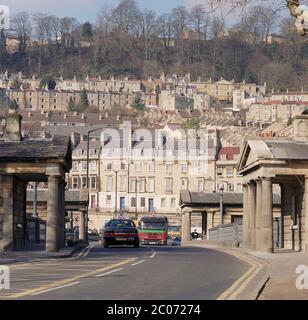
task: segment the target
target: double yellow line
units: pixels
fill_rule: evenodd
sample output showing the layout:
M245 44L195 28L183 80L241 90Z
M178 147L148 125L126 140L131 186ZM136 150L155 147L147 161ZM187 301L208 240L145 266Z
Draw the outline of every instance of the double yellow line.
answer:
M249 264L250 266L249 270L241 277L229 288L216 299L219 300L236 300L240 293L242 293L244 289L248 286L249 282L257 275L262 268L263 268L264 264L261 263L254 259L252 259L245 255L243 255L237 252L232 251L232 254L231 252L223 251L225 252L236 257L237 258Z

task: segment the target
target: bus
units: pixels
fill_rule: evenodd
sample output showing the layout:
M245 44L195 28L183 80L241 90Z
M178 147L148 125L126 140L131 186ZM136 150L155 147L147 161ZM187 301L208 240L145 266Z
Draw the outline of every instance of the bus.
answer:
M147 216L142 218L141 218L139 226L139 236L141 244L150 245L167 245L168 227L168 219L165 217L151 217Z
M181 227L179 226L169 226L168 229L168 237L170 240L174 240L180 238L181 238Z

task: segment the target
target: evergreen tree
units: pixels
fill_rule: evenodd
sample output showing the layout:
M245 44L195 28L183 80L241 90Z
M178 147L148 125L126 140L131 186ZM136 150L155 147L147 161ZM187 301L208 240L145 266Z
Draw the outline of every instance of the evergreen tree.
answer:
M136 110L144 110L146 107L143 101L142 100L141 95L139 94L135 96L133 101L131 105L132 108Z
M87 22L83 24L82 29L82 37L83 39L88 41L92 39L93 34L92 25L90 22Z
M84 88L80 93L80 105L81 111L83 111L89 107L89 103L87 95L87 92Z
M7 55L6 46L6 37L4 31L5 30L1 30L0 35L0 64L2 68L4 68Z
M12 109L18 109L19 107L19 106L16 100L14 99L15 100L11 101L9 107Z
M69 112L75 111L74 110L74 102L72 98L73 97L70 97L68 105L68 108L67 108Z

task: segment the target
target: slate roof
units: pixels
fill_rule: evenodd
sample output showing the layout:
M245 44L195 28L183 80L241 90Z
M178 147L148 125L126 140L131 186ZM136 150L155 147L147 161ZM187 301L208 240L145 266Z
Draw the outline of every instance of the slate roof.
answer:
M68 154L69 149L70 137L55 136L49 140L23 140L20 142L8 142L0 141L0 161L22 161L39 160L43 160L61 158L66 158Z
M182 190L180 196L180 206L198 206L213 205L220 206L220 197L219 193L192 192L186 190ZM225 192L223 196L223 203L226 205L238 205L243 206L243 193ZM280 196L274 193L273 200L274 205L280 205L281 201Z
M283 159L304 160L308 160L308 144L306 143L295 142L289 141L272 141L269 140L265 141L272 154L275 159Z

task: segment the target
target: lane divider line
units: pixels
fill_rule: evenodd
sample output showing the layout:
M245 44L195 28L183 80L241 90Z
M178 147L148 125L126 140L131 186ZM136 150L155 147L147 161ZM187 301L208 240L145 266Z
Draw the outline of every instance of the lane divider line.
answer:
M99 275L94 276L97 278L105 276L119 271L123 270L123 268L118 268L120 269L113 270Z
M7 298L14 299L20 298L31 295L34 293L46 290L65 285L70 283L79 281L81 279L89 277L92 277L99 273L112 269L119 267L137 260L137 258L131 258L124 261L101 268L84 274L73 277L58 281L53 282L42 286L37 288L30 289L22 293L18 293L7 296Z
M142 260L133 264L131 264L131 266L135 266L140 264L146 262L146 260Z
M152 259L156 256L157 252L154 252L150 257L150 259Z
M81 283L79 282L76 282L69 284L53 288L52 288L38 292L31 294L31 296L41 295L42 294L52 291L62 289L68 287L70 287Z

